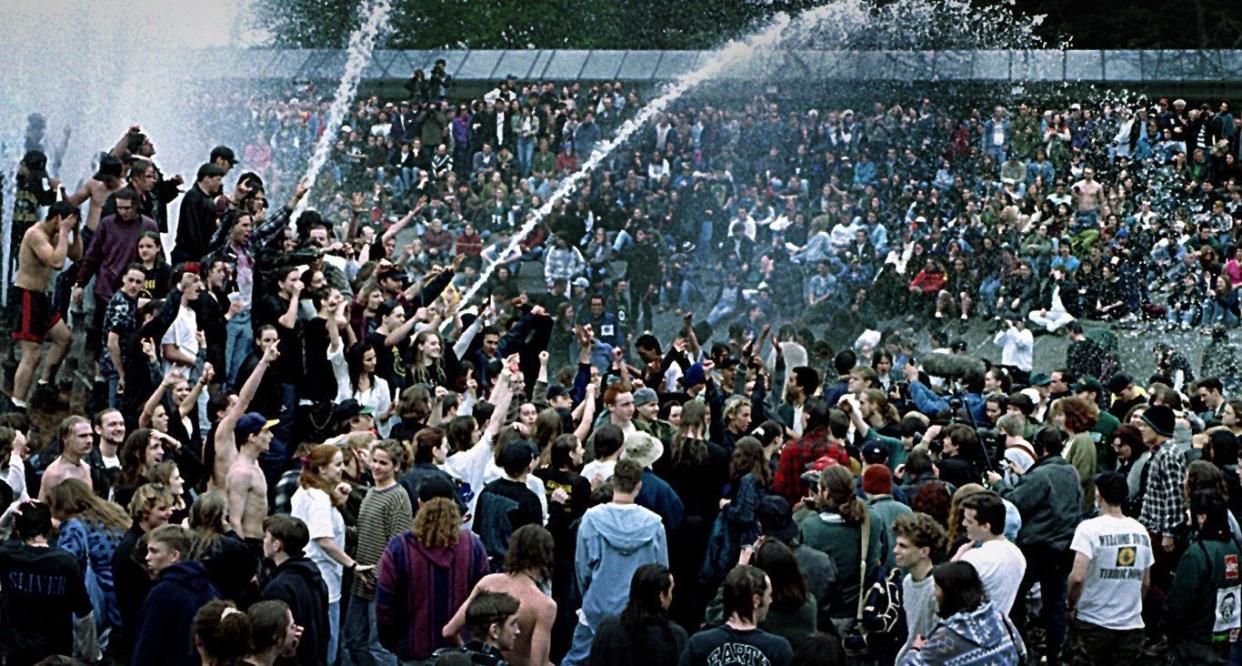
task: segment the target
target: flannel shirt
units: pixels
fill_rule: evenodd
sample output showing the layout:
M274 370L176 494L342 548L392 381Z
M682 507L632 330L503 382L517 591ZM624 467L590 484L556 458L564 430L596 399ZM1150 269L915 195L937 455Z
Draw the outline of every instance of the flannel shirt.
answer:
M586 263L578 249L568 246L564 248L552 247L547 251L545 261L545 280L548 282L564 280L570 280L584 273L586 267Z
M823 432L804 433L800 439L792 440L783 448L779 459L776 473L772 487L773 492L786 498L792 505L804 498L808 490L807 484L802 481L801 475L808 470L808 466L820 458L826 456L835 460L840 464L849 465L848 456L844 448L830 441Z
M1186 510L1182 490L1182 481L1185 476L1185 465L1183 457L1175 444L1169 439L1156 450L1148 464L1148 477L1139 521L1150 531L1163 536L1172 535L1175 528L1182 524Z

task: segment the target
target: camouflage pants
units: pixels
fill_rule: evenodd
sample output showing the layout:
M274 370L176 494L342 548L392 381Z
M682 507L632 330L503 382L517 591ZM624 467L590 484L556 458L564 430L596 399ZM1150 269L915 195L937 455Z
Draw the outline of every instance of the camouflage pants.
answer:
M1105 663L1131 664L1138 663L1143 644L1144 629L1122 630L1108 629L1075 619L1070 624L1068 635L1068 652L1066 660L1069 664L1086 666Z

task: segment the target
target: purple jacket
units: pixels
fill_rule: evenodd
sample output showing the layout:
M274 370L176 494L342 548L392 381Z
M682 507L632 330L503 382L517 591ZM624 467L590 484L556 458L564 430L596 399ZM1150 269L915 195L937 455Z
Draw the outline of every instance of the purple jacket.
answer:
M485 548L477 536L468 530L461 530L457 544L450 548L428 549L419 543L410 529L390 540L380 561L375 600L377 633L380 643L403 661L428 659L434 650L450 645L441 635L441 630L465 601L476 583L490 572Z
M119 286L120 279L127 265L138 260L137 247L140 236L146 231L159 232L158 226L154 220L145 216L127 224L114 215L102 218L78 268L75 286L85 286L92 276L97 276L94 292L101 303L106 304Z

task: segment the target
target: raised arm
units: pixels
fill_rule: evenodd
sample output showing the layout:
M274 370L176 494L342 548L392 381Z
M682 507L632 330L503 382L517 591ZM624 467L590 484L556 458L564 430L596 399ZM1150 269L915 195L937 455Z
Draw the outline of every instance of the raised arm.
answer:
M144 405L138 420L139 427L149 427L156 406L160 404L169 386L181 380L182 376L177 370L171 370L165 376L163 380L152 393Z
M596 385L592 383L585 388L585 396L581 404L582 410L578 427L575 429L574 434L580 442L585 442L591 430L594 420L596 409L596 397L597 389Z

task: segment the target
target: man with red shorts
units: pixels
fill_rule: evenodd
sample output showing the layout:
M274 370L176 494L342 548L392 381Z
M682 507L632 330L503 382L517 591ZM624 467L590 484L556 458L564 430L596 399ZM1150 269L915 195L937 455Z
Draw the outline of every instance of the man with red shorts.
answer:
M52 304L47 292L52 271L63 269L67 258L80 262L82 255L82 240L78 226L81 220L80 210L64 202L56 202L50 207L47 220L35 224L22 236L18 256L18 271L9 295L8 314L12 338L20 344L21 356L14 378L11 400L18 408L27 409L32 378L41 358L43 341L50 337L53 344L39 382L41 390L52 391L50 383L60 362L67 352L72 341L71 332Z

